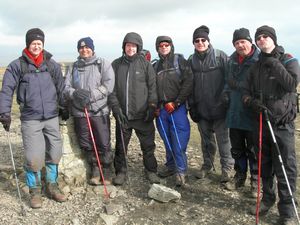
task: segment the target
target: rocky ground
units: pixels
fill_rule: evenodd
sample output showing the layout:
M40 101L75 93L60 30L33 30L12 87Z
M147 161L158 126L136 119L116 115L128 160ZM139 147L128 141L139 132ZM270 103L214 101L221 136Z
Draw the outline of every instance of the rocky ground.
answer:
M108 186L108 191L112 193L110 199L105 198L103 186L95 187L87 185L72 188L67 203L57 203L43 196L43 208L34 210L30 209L28 202L29 198L28 190L24 185L24 175L22 171L22 163L23 159L19 120L14 117L11 130L12 147L21 188L22 202L19 201L12 168L7 136L1 125L0 132L0 223L12 225L23 224L67 225L69 224L78 225L86 224L91 225L95 224L138 225L166 225L185 224L189 225L200 224L239 224L255 224L255 217L248 214L249 207L255 206L255 200L249 196L249 181L244 189L237 191L228 191L221 188L219 182L221 172L218 159L215 163L217 172L212 173L209 177L199 181L194 177L194 173L199 170L202 159L199 148L199 133L193 124L191 138L188 148L188 162L189 166L188 177L189 188L175 188L174 176L162 181L164 185L176 189L183 196L178 202L160 203L147 197L150 185L144 177L142 158L137 139L134 135L130 144L128 157L129 171L129 182L121 187ZM260 218L260 224L276 224L278 217L277 210L274 206L268 215ZM164 162L165 151L158 134L156 139L157 147L156 154L160 167ZM298 150L299 148L299 135L296 131ZM21 214L21 205L24 209L25 215Z

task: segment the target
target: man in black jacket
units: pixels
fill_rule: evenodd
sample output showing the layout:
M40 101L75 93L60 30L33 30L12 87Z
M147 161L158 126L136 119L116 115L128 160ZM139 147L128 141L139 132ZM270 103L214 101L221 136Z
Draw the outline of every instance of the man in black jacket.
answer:
M274 28L265 25L256 29L255 40L257 45L261 51L258 62L254 64L245 82L245 93L243 96L243 101L245 105L250 107L256 112L255 121L256 142L258 142L259 127L258 116L260 112L267 111L273 128L275 137L278 145L293 196L296 191L297 167L296 161L294 129L295 130L294 120L296 116L296 88L299 82L300 72L298 61L289 54L285 54L283 47L277 45L277 37ZM290 196L282 167L270 132L267 125L264 116L263 120L262 141L262 160L261 165L263 188L263 195L260 206L260 213L265 214L274 204L276 200L275 185L274 175L276 175L277 181L277 188L279 197L278 208L280 219L282 224L295 224L295 211L292 202L292 196ZM255 213L254 207L251 213Z
M125 182L127 170L126 159L127 149L132 133L133 128L140 142L143 155L143 162L147 179L152 183L159 183L160 181L156 174L157 170L157 162L154 154L155 146L154 137L155 139L155 129L153 121L154 117L154 112L157 106L156 77L153 67L140 53L143 48L143 44L141 36L133 32L129 32L124 38L122 46L123 50L123 55L119 58L113 61L112 65L115 72L115 85L113 93L109 97L109 103L112 109L114 117L116 118L116 150L114 162L116 176L113 180L114 185L121 185ZM124 136L125 146L121 143Z
M195 52L189 59L194 76L193 85L193 93L189 101L190 107L190 113L193 121L198 123L198 128L201 135L201 144L204 162L200 171L196 175L197 178L204 178L211 171L216 152L216 137L222 169L221 184L224 185L230 180L234 162L230 152L229 129L225 126L226 107L228 103L224 103L222 98L225 85L225 78L227 71L228 56L223 51L216 49L210 44L209 33L209 27L202 25L193 32L193 43L195 48Z

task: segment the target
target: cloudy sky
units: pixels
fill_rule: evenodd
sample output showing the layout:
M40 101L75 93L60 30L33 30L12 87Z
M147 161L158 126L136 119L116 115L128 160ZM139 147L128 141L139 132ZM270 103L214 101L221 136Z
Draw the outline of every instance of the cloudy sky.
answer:
M286 0L282 1L274 0L228 0L224 1L212 0L146 0L58 0L22 0L18 1L6 0L0 0L0 65L6 65L11 61L19 56L25 45L25 34L28 29L35 27L41 28L46 33L45 49L52 53L57 61L74 61L77 56L76 42L82 37L90 36L94 40L96 55L112 60L120 56L122 52L121 43L126 33L134 31L142 36L145 48L150 50L153 58L157 56L154 45L157 35L167 35L172 37L175 45L175 52L183 53L186 58L193 52L192 35L194 29L204 24L210 28L210 38L213 46L223 50L228 54L233 53L232 36L234 30L241 27L248 27L253 37L257 27L267 24L274 27L277 33L278 43L295 56L300 59L300 21L299 17L300 7L299 1Z

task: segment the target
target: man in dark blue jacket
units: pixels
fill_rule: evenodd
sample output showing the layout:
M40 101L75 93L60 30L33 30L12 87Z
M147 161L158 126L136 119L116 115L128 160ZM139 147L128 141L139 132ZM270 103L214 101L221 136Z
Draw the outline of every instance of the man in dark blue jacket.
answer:
M244 186L246 181L248 164L250 169L251 179L251 193L253 197L256 197L257 189L257 163L253 141L253 121L252 123L253 116L251 110L243 105L242 98L242 84L249 72L249 69L258 59L259 50L252 42L250 35L249 30L245 28L241 28L234 31L232 41L236 50L230 57L228 69L228 92L223 94L227 94L229 99L229 107L227 111L226 123L230 130L230 139L232 147L231 150L232 155L235 160L235 165L234 167L236 172L234 181L235 183L235 188L239 188Z
M9 64L5 72L2 85L2 89L0 93L0 121L3 125L6 131L9 132L11 117L11 110L14 91L17 89L17 101L20 106L21 118L21 128L25 157L25 164L26 180L31 196L29 205L33 208L39 208L42 206L41 189L41 170L44 165L46 166L46 194L51 198L59 202L63 202L67 200L66 196L62 194L58 187L57 181L58 169L58 165L62 155L62 142L59 129L58 116L58 103L64 106L62 95L64 84L60 65L50 58L53 56L44 49L44 32L38 28L32 28L26 34L26 48L22 51L22 56Z

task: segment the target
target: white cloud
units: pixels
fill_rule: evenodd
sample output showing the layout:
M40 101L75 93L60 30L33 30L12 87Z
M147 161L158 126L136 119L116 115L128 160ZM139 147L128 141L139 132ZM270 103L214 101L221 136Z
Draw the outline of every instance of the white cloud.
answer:
M290 0L276 3L276 0L267 0L263 1L255 0L250 2L245 0L211 1L204 2L197 0L186 1L178 0L154 0L150 1L138 0L117 1L113 0L108 1L98 0L59 0L46 1L36 0L18 1L2 0L0 12L0 65L6 64L18 56L25 45L25 32L32 27L39 27L44 30L46 37L45 47L59 60L75 60L77 53L76 44L78 39L85 36L91 36L94 40L97 54L111 60L121 55L121 48L123 37L127 32L134 31L140 34L143 38L145 48L151 50L153 56L157 55L154 46L157 35L168 35L172 37L175 44L175 51L183 53L186 57L193 52L192 35L194 29L203 24L207 25L210 29L210 39L214 47L222 49L230 55L233 50L232 41L232 34L235 29L242 27L248 28L253 36L257 27L266 24L274 27L278 35L278 43L282 45L293 54L300 56L300 50L298 46L300 34L297 30L300 26L300 21L297 16L300 9L300 5Z

